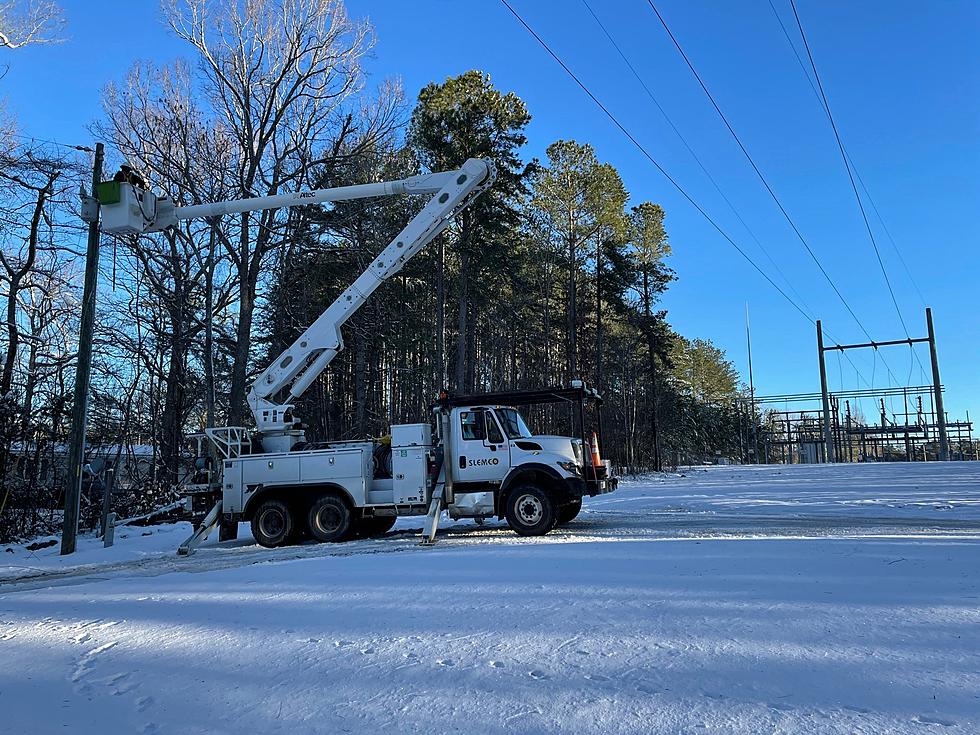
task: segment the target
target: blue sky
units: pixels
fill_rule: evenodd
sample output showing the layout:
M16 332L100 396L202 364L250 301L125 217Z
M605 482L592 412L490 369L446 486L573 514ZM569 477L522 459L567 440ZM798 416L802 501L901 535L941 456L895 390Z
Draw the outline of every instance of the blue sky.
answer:
M976 289L980 284L976 207L980 197L980 55L976 51L980 5L969 0L943 2L799 0L797 4L842 137L926 301L921 300L893 247L873 218L879 246L911 336L925 336L924 305L934 308L947 409L956 416L980 414L980 355ZM496 86L523 97L532 115L527 156L539 156L558 137L592 143L601 158L618 167L635 202L653 200L665 206L678 277L665 300L672 324L686 336L710 338L747 374L744 323L745 303L751 312L755 382L759 393L804 392L819 389L814 329L669 185L496 0L347 1L352 16L369 17L378 32L375 53L367 65L373 81L399 76L410 100L424 84L474 68L489 72ZM661 0L658 7L751 153L835 282L875 340L904 338L857 207L829 125L766 0ZM844 308L761 186L644 0L590 0L590 4L789 281L788 286L701 172L579 1L512 0L512 4L640 141L773 279L792 295L792 286L837 342L865 342L865 335ZM86 127L99 113L99 93L105 82L121 79L135 59L166 62L189 52L164 28L156 2L65 2L69 40L6 55L10 68L0 85L24 132L65 142L90 142ZM850 353L864 380L847 361L828 356L831 389L883 385L884 365L869 352ZM905 346L882 352L900 381L925 382ZM795 26L788 0L772 0L792 35ZM919 357L928 370L928 352L920 346Z

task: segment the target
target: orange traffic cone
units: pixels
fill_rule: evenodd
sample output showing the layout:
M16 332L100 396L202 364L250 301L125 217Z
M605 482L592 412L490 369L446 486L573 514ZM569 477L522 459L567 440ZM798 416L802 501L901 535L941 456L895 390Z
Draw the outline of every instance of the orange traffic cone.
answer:
M592 463L594 467L598 467L602 465L602 461L600 456L598 440L596 432L592 432L591 441L591 449Z

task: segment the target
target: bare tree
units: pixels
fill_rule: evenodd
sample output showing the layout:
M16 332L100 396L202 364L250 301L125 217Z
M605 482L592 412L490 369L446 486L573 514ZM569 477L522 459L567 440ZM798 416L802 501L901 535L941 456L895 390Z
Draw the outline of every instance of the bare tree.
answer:
M359 63L374 43L370 25L349 19L342 0L165 0L164 13L173 31L197 50L207 104L237 143L236 164L232 170L236 196L247 197L274 194L306 187L315 172L338 163L390 131L395 126L401 90L392 84L382 88L378 105L356 105L365 80ZM292 219L276 211L239 215L236 243L224 242L236 272L239 286L237 334L234 348L230 394L229 423L242 423L256 296L266 256L282 244Z
M186 222L166 233L124 241L127 291L143 291L143 298L130 299L127 307L136 330L147 329L155 360L144 361L136 352L130 357L158 381L163 393L159 421L154 423L154 436L159 440L164 481L175 479L185 424L195 402L199 379L190 361L202 331L206 334L203 356L206 395L213 398L215 390L212 362L212 323L216 313L226 309L236 291L236 280L225 276L223 259L214 254L219 242L230 243L234 233L215 223ZM210 120L195 102L191 76L185 63L159 69L146 65L134 65L121 90L110 84L103 95L107 121L95 126L98 134L108 139L129 163L144 172L153 184L164 189L180 205L227 199L233 189L229 173L235 164L235 142L223 124ZM142 350L147 346L143 339L127 340Z
M54 43L61 41L58 35L64 28L65 23L62 9L58 4L49 0L22 0L18 2L8 2L0 3L0 48L17 49L31 44Z
M65 236L65 194L77 180L72 175L76 169L70 162L35 149L7 145L0 153L0 295L4 317L0 343L3 355L0 364L0 409L4 414L0 424L0 513L14 488L18 493L16 505L21 518L15 526L33 528L39 503L35 471L39 448L36 436L50 436L50 411L47 417L35 413L36 396L50 387L46 382L55 374L64 372L74 355L63 349L72 321L64 318L63 299L73 291L63 278L69 271L60 239ZM0 533L9 532L10 518L2 518ZM17 466L16 477L8 471Z

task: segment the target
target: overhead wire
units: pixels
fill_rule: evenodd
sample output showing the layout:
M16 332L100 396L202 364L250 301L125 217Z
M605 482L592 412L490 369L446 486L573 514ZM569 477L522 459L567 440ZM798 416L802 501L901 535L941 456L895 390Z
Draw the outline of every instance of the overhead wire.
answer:
M922 305L926 307L926 300L899 247L887 225L873 197L852 157L841 139L841 145L844 149L844 155L877 219L900 262ZM769 6L801 70L821 109L829 120L831 116L828 106L824 102L811 76L811 72L807 68L776 7L773 0L768 0ZM926 380L924 367L918 355L914 351L914 346L910 344L910 350L919 366L919 370L922 381ZM911 370L906 382L911 383Z
M808 242L757 165L705 83L661 14L651 0L646 1L655 14L683 59L752 168L808 253L847 310L868 338L872 339L870 335L818 258Z
M522 17L507 0L500 0L503 5L576 84L596 105L634 146L702 216L774 289L810 323L814 321L737 243L678 182L666 170L582 81ZM845 357L860 376L860 371L846 352ZM830 339L836 342L825 329L824 334Z
M661 114L722 198L745 229L782 278L793 293L801 302L808 312L813 311L795 288L790 280L780 268L768 251L739 213L683 135L677 127L647 84L586 0L581 1L597 24ZM859 379L867 382L849 355L844 353L845 358L854 368ZM811 312L805 315L812 322L816 322ZM829 332L824 330L826 335L832 339Z
M917 294L922 305L926 307L926 300L896 241L892 235L871 193L852 158L845 148L845 154L859 184L881 227L903 267L904 271ZM829 110L823 105L820 94L782 19L772 0L768 0L770 8L808 83L823 111L829 118Z
M739 148L805 249L850 315L869 341L874 341L867 329L827 271L764 175L745 146L686 53L652 0L647 0L647 3L660 22L668 36L737 144ZM883 359L883 363L897 383L897 378Z
M911 338L882 258L866 211L855 181L855 172L852 172L852 164L846 151L837 125L835 120L811 50L796 7L795 0L789 0L800 34L819 92L820 99L834 133L849 180L879 266L897 315L907 338ZM922 367L921 361L913 348L912 354Z
M735 241L663 167L562 60L510 4L507 0L500 0L503 4L546 51L640 152L646 158L650 161L665 178L738 252L758 272L800 313L810 322L810 317Z
M813 321L812 310L754 232L749 226L699 157L625 53L595 12L587 0L581 1L598 26L659 112L733 214L785 282L789 288L810 314L809 318Z
M43 143L62 147L68 149L85 152L94 153L94 149L90 147L79 145L62 143L58 141L27 135L15 133L10 133L9 136L32 142Z
M837 124L832 112L827 95L820 76L794 0L789 0L800 34L827 116L832 128L853 193L888 291L906 337L911 338L886 269L854 176L841 137Z

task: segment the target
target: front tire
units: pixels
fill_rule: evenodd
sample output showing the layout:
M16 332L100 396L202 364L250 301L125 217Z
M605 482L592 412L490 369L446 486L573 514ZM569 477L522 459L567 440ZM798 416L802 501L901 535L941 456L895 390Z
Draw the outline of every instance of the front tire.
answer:
M347 505L338 497L331 495L326 495L315 501L311 507L308 516L308 528L313 537L319 542L338 542L346 540L352 525L351 513Z
M253 536L258 544L264 547L271 548L286 545L293 537L295 526L295 521L288 505L280 500L271 499L262 503L256 511L251 521L251 528Z
M582 506L582 499L578 498L560 507L557 514L557 525L564 525L575 519L581 510Z
M538 536L547 534L555 525L557 518L556 513L557 509L553 500L538 486L527 484L514 488L508 496L505 514L509 527L519 535L526 536Z

